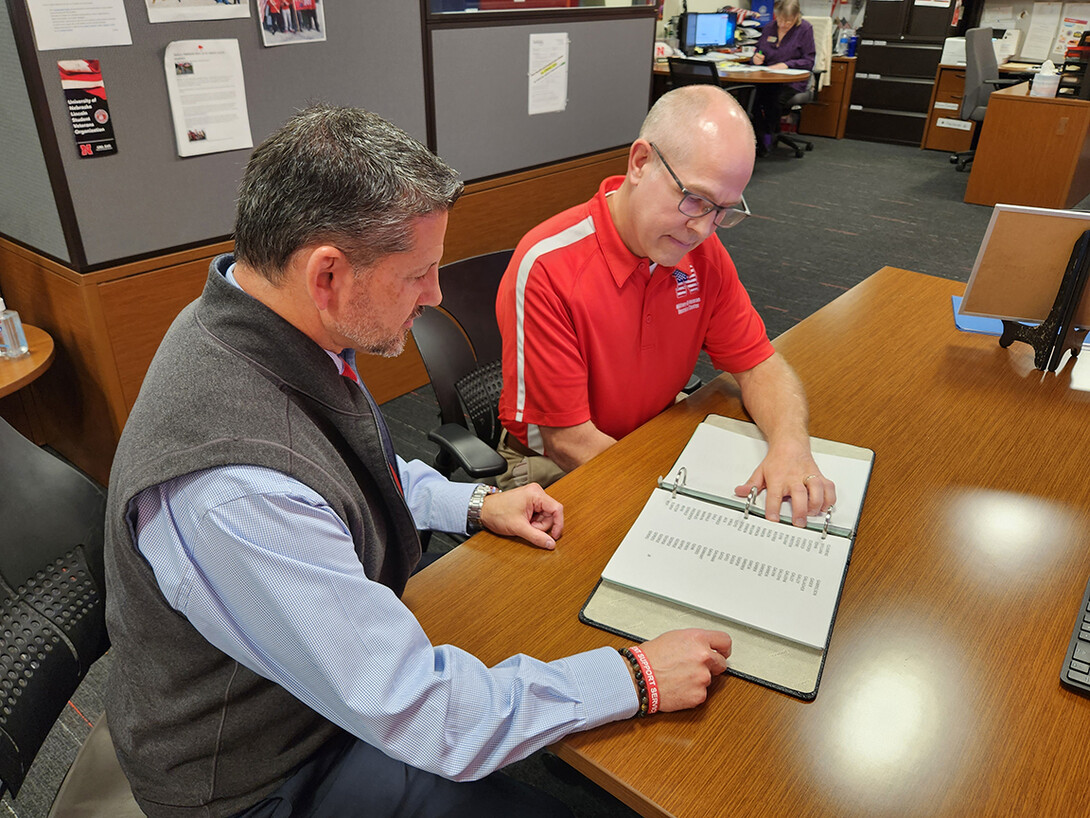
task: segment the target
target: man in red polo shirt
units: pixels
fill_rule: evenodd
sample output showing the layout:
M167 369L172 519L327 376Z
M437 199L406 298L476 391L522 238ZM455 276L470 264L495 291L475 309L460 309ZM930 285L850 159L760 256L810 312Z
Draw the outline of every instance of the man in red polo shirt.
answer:
M522 238L500 285L496 311L503 340L503 388L499 413L506 432L500 448L510 465L499 485L510 486L535 481L545 485L599 453L671 404L690 376L701 348L707 350L716 367L735 374L747 410L770 442L768 455L737 493L745 496L754 486L767 492L766 508L775 509L790 495L795 525L835 503L835 486L822 475L809 450L807 403L801 383L786 361L774 350L727 253L714 230L739 223L746 214L737 208L754 167L755 141L749 118L733 98L715 86L693 85L665 94L652 108L630 150L626 176L606 178L594 199L549 219Z

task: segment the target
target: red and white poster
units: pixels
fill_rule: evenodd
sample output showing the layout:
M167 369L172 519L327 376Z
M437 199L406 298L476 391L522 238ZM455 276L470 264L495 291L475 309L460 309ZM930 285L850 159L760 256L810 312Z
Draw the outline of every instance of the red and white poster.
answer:
M115 138L99 60L59 60L57 64L80 159L117 153L118 149Z

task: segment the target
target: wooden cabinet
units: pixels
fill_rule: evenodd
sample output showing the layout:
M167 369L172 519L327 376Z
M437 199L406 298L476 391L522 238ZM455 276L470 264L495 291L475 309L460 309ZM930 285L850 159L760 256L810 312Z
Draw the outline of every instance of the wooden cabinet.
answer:
M997 203L1059 209L1071 208L1090 194L1090 101L1068 97L1032 97L1029 82L994 91L990 96L987 109L986 124L981 133L964 198L965 202L990 206Z
M921 145L923 149L938 150L952 153L969 150L977 123L960 120L959 115L964 92L965 66L939 65L928 109L928 117Z
M962 33L979 19L983 0L956 0L943 5L904 0L886 0L867 4L857 55L858 59L846 131L847 137L914 145L921 144L929 117L927 103L941 56L944 38Z
M814 101L803 107L799 124L799 133L842 139L844 135L855 69L855 57L833 56L830 68L830 84L819 91Z

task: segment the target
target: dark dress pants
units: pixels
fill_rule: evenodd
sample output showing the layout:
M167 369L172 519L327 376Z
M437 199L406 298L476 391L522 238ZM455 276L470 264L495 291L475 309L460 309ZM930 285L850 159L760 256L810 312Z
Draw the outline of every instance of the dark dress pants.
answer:
M550 796L498 772L474 782L454 782L394 760L365 742L349 738L342 742L336 742L305 764L275 792L236 818L407 818L481 818L485 816L518 816L522 818L572 818L567 806Z
M771 146L764 138L766 134L773 138L780 131L780 120L786 103L799 92L790 85L765 83L756 85L753 116L758 145Z

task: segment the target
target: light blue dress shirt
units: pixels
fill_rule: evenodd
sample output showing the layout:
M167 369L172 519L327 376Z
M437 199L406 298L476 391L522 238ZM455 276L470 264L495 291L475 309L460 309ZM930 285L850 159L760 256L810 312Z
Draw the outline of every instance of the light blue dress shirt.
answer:
M356 736L412 766L456 780L478 779L568 734L632 716L639 706L625 659L608 647L545 663L520 654L490 668L465 651L449 645L434 647L409 610L390 589L366 577L346 525L315 491L283 473L257 466L226 466L192 473L147 489L135 498L137 547L152 568L163 595L212 644L254 672L281 685L309 707ZM471 484L452 483L424 464L397 460L408 506L419 528L463 531Z

